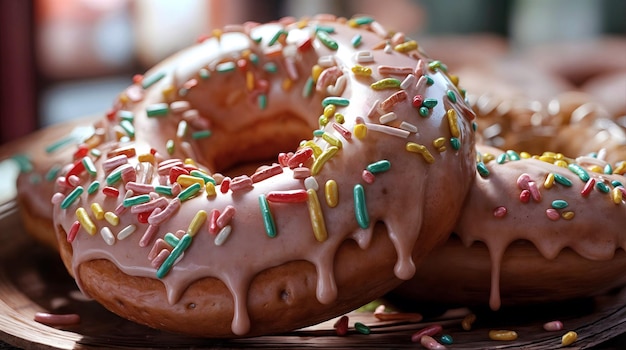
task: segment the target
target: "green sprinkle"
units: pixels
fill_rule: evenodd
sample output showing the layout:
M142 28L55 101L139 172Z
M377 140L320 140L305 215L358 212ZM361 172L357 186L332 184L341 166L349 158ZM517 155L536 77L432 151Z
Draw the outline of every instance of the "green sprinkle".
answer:
M551 204L552 208L557 209L563 209L567 207L568 207L568 205L567 201L563 200L554 200Z
M171 252L170 254L159 268L156 274L157 278L161 279L167 275L173 265L184 251L188 248L192 241L192 236L188 234L185 234Z
M37 173L31 173L29 177L29 182L32 184L37 184L41 182L41 175Z
M100 185L100 182L96 180L94 180L88 187L87 192L88 194L92 194L99 190Z
M163 195L169 196L173 196L172 189L170 186L158 185L156 186L155 187L155 192L156 192Z
M613 169L611 165L607 163L604 168L604 170L603 168L604 174L611 174L613 173Z
M432 98L428 98L423 101L422 106L423 106L430 109L434 108L437 104L438 102L436 99Z
M325 32L329 34L335 33L335 28L331 26L317 25L315 27L315 31L321 31Z
M62 167L57 164L56 164L52 166L46 174L45 177L46 181L50 182L54 180L58 175L59 171L60 173L61 168Z
M450 140L452 146L454 150L459 150L461 145L459 139L455 137L452 137Z
M507 150L506 153L511 161L518 161L521 159L520 155L516 152L512 150Z
M356 331L360 333L365 335L369 335L371 332L370 328L364 324L360 322L355 322L354 326Z
M360 46L362 42L362 38L361 34L357 34L351 39L351 43L354 48L356 48Z
M204 183L213 183L215 186L216 182L215 179L212 177L201 171L197 170L191 170L190 173L190 175L195 177L202 178L204 181Z
M581 180L581 181L586 182L590 179L590 177L586 170L579 165L575 163L571 163L568 165L568 169L578 176Z
M45 148L46 153L52 153L74 142L76 140L72 137L65 137L53 143Z
M426 83L429 87L430 86L434 84L434 80L430 76L426 75Z
M503 153L498 156L496 161L497 161L498 164L503 164L507 162L509 157L507 153Z
M278 70L277 65L273 62L267 62L263 67L264 70L269 73L276 73Z
M318 30L316 33L317 38L321 41L323 45L332 50L337 50L338 48L338 44L335 40L331 38L328 32L322 30Z
M366 168L367 170L373 174L375 174L388 171L390 169L391 165L389 161L387 160L382 160L369 164Z
M180 239L170 232L169 232L164 235L164 241L173 247L176 247L180 241Z
M219 73L225 73L232 72L235 70L236 66L235 62L231 61L229 61L227 62L221 63L216 66L216 71Z
M571 187L572 186L572 182L566 177L556 173L554 173L554 178L556 182L562 185L567 187Z
M173 154L175 150L175 146L174 141L170 139L166 143L166 149L169 155L171 155Z
M322 102L322 106L325 107L331 104L338 106L348 106L350 102L350 100L346 98L336 97L325 97Z
M118 168L113 171L107 176L106 181L108 185L113 185L119 181L121 180L122 171L123 169L122 168Z
M615 187L623 187L623 185L620 181L616 180L613 180L611 183L612 186Z
M73 191L68 194L66 198L64 198L60 205L61 209L66 209L76 201L80 195L84 192L84 188L81 186L77 186Z
M273 238L277 235L275 222L269 207L269 202L264 194L259 194L259 204L263 218L265 229L268 237Z
M455 93L451 90L447 90L446 94L448 98L452 103L456 103L457 101Z
M429 109L426 107L423 106L419 108L419 112L420 116L424 117L428 117L430 113L430 109Z
M313 136L316 137L322 137L324 134L325 133L324 130L318 129L317 129L313 131Z
M447 72L447 68L441 61L437 60L432 60L428 65L428 66L430 70L435 71L438 69L439 69L444 72Z
M179 89L178 94L183 97L186 96L189 90L188 89L183 87Z
M141 84L144 90L148 88L160 80L164 77L165 77L166 73L162 71L143 78Z
M213 133L209 130L200 130L202 131L197 131L192 133L192 139L198 140L196 139L202 139L210 137L212 134Z
M142 194L144 195L132 196L134 197L125 198L122 203L124 207L129 207L140 204L150 202L151 198L149 194Z
M453 339L451 335L447 334L443 334L440 338L440 342L445 345L449 345L453 344Z
M257 101L260 109L263 110L267 108L267 95L265 94L259 94L257 98Z
M135 129L133 125L130 121L126 120L122 120L120 123L120 125L131 139L135 137Z
M364 188L361 184L356 184L353 190L354 203L355 211L355 215L357 222L361 228L365 229L369 227L370 223L369 215L367 210L366 203Z
M203 68L199 70L199 75L201 79L205 80L210 78L211 74L209 70L205 68Z
M257 65L259 61L259 56L257 54L253 53L252 52L249 56L249 61L255 65Z
M95 176L97 175L97 171L95 165L92 160L91 158L86 156L82 158L82 163L84 166L86 170L91 176Z
M476 166L477 168L478 173L483 177L487 177L491 174L490 173L484 162L480 161L481 162L478 162Z
M303 98L306 98L311 96L313 91L314 82L313 77L309 77L305 83L303 88L302 95Z
M477 131L478 127L478 124L476 122L472 122L472 129L473 131Z
M150 105L146 107L147 116L150 117L159 117L167 115L169 112L169 107L167 103L156 103Z
M603 182L599 181L597 182L596 183L596 188L600 191L604 193L608 193L610 190L610 188Z
M132 122L134 121L134 114L130 111L125 110L121 110L117 112L117 115L120 119L125 120Z
M177 197L182 201L180 202L185 201L191 198L195 195L200 191L202 186L198 183L196 182L191 185L180 192L178 196Z
M100 157L102 153L99 149L95 148L93 148L90 150L90 154L96 158L98 158Z
M352 20L356 25L363 25L370 24L375 21L374 20L372 17L366 16L362 16L364 17L359 17Z
M400 88L401 82L399 79L393 78L385 78L371 84L370 87L375 90L391 89L396 88Z
M268 43L268 46L272 46L278 41L280 37L287 34L287 33L285 30L281 29L279 29L270 40Z

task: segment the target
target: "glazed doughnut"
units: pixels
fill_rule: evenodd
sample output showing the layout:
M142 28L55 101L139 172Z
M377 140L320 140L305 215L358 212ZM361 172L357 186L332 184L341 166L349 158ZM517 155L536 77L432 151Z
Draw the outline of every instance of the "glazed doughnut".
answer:
M517 110L517 115L504 118L518 131L503 130L505 136L500 139L507 151L483 145L478 145L477 176L468 196L460 219L450 240L436 249L426 258L413 279L395 290L398 297L424 303L433 302L462 305L489 305L494 310L506 305L553 302L599 295L626 284L623 271L626 266L626 238L622 229L626 223L625 190L626 176L626 133L597 105L590 105L587 94L569 93L560 96L549 103L550 109L531 103L535 107L522 113L523 108L507 109L506 114ZM555 152L532 153L515 151L529 146L551 150ZM534 122L527 121L534 114Z
M266 24L247 23L218 30L148 71L121 94L92 136L79 146L70 165L57 181L53 218L63 260L82 291L122 317L159 329L204 337L237 337L281 332L306 326L344 313L377 298L413 276L418 261L447 238L459 216L462 204L475 174L473 112L442 63L427 57L414 41L385 29L370 17L340 18L320 16L299 21L289 18ZM233 169L270 160L253 173L238 173Z

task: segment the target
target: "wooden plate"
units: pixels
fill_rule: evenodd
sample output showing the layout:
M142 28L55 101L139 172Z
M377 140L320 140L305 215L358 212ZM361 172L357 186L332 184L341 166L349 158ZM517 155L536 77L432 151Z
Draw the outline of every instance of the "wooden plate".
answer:
M443 324L445 334L453 336L454 342L449 348L470 349L501 348L552 349L560 347L561 337L566 331L572 330L578 332L578 340L569 348L580 349L597 346L626 332L626 292L622 291L592 300L575 301L564 304L504 311L496 313L476 309L477 321L471 331L463 331L460 325L462 319L470 310L454 309L426 322L412 323L377 320L371 312L353 312L349 314L351 327L357 321L371 327L371 335L360 334L352 328L348 335L343 337L336 336L333 328L334 320L286 334L228 341L192 338L161 332L141 326L117 317L94 302L84 298L54 252L34 242L23 230L15 200L0 205L0 340L17 347L34 349L117 348L139 349L150 348L304 348L415 348L417 344L410 342L411 334L433 323ZM34 313L43 311L57 314L74 313L81 315L81 323L63 329L50 327L34 321ZM519 335L518 340L507 342L488 340L489 329L514 329ZM542 323L558 319L565 323L565 330L557 332L542 331ZM619 347L620 341L612 340L611 346Z

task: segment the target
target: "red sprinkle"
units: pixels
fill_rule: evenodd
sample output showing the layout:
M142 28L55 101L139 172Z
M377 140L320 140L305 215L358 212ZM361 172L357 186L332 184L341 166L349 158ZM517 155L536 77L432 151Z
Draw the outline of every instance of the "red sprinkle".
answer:
M289 159L290 159L293 154L292 152L288 153L280 152L278 156L278 162L281 166L286 167Z
M237 60L236 64L240 71L245 72L247 69L248 62L247 60L242 58L242 59Z
M369 184L372 184L375 180L375 175L369 171L367 170L363 170L362 175L362 177L365 182Z
M170 169L169 174L169 179L171 184L176 183L177 179L180 175L189 175L190 173L191 172L182 167L178 166L174 166Z
M281 165L277 164L273 164L272 166L269 166L255 172L251 177L253 183L256 183L279 174L283 173L283 169Z
M34 321L51 326L57 326L72 325L80 323L80 316L77 314L53 314L41 312L37 312L34 317Z
M299 52L303 52L307 51L313 47L312 43L312 39L309 37L298 45L297 49Z
M84 163L83 165L82 159L80 159L76 161L73 166L68 172L66 175L66 178L68 178L73 175L78 176L85 170Z
M309 158L313 156L313 149L309 147L305 147L300 149L297 152L291 156L287 162L288 167L292 169L293 169L305 163Z
M337 335L340 336L345 336L348 332L349 321L349 317L345 315L344 315L337 320L333 327L334 327Z
M594 178L590 178L586 183L581 191L581 195L584 196L588 196L594 188L595 186L596 181Z
M220 190L222 194L226 194L229 190L230 188L231 178L229 177L225 177L222 181L220 185Z
M289 190L287 191L270 191L266 196L267 200L271 202L282 203L291 203L306 202L308 199L308 193L304 190Z
M220 215L220 214L219 210L215 209L213 209L210 214L209 221L208 229L209 233L215 235L219 232L220 228L217 224L217 220Z
M76 236L81 226L79 221L75 221L71 226L69 231L67 235L67 241L68 243L72 243Z
M422 106L423 100L423 96L421 95L417 95L413 97L412 102L413 107L418 108Z
M351 140L351 132L342 125L337 123L332 122L334 123L332 123L333 128L337 131L347 140Z
M132 79L133 83L136 84L141 84L141 83L143 80L143 75L139 74L135 74Z
M109 197L113 197L115 198L119 197L120 191L116 188L108 186L107 186L102 189L103 194Z
M414 342L420 342L422 337L426 335L427 336L431 336L431 337L442 332L442 326L438 324L434 324L434 325L429 326L422 329L418 331L411 336L411 341Z
M144 224L148 223L148 218L152 213L152 211L148 211L144 212L138 213L137 217L139 222Z
M526 190L522 190L520 194L520 201L523 203L528 203L530 200L531 195L529 190L525 189Z
M73 155L73 159L81 159L87 155L89 151L89 149L86 144L82 144L80 145L79 145L77 150L75 151Z

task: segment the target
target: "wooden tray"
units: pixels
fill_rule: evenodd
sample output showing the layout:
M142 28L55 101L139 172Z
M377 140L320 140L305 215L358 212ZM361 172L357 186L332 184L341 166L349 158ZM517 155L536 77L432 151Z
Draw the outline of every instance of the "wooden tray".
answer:
M462 309L450 310L437 318L418 323L384 322L378 321L371 312L353 312L349 314L351 326L358 321L371 327L371 335L362 335L353 330L345 337L336 336L333 328L334 320L286 334L228 341L192 338L161 332L138 325L117 317L94 302L84 298L54 252L34 242L24 231L15 200L0 204L0 340L17 347L33 349L70 349L115 348L137 349L152 348L331 348L415 348L420 346L410 341L412 333L432 323L442 323L445 334L450 334L455 342L448 348L459 349L511 349L515 348L538 349L552 349L560 347L561 336L567 331L574 330L580 337L569 349L590 348L602 344L602 348L609 347L606 342L614 338L621 339L610 341L611 347L619 348L623 341L619 336L626 332L626 292L622 291L601 298L569 302L565 304L502 311L497 313L482 310L474 310L478 317L473 329L469 332L461 330L460 321L470 310ZM56 313L78 313L81 318L80 324L62 329L53 328L34 321L34 314L41 311ZM518 340L510 342L489 341L488 334L489 329L514 329L519 335ZM560 319L565 325L565 330L557 332L542 331L543 322Z

